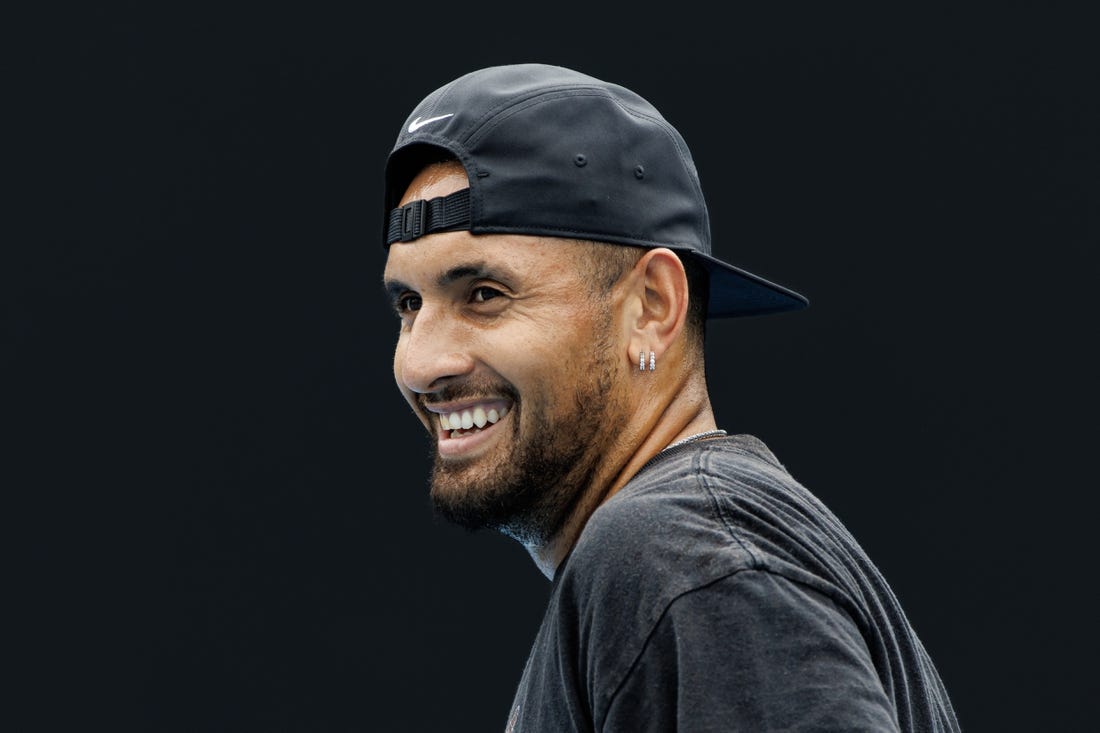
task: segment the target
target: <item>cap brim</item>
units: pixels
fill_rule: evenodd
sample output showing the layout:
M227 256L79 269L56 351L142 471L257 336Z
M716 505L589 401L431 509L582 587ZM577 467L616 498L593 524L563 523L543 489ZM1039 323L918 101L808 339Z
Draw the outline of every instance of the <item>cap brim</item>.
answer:
M709 298L707 318L762 315L803 309L809 305L808 299L799 293L698 251L685 249L702 264L709 273Z

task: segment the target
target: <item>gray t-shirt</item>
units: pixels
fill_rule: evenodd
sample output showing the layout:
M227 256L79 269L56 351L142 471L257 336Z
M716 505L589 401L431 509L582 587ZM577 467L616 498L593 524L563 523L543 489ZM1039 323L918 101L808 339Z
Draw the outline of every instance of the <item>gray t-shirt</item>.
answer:
M506 726L508 733L689 731L959 731L958 722L939 675L884 578L840 521L813 495L793 479L763 443L750 435L692 442L661 453L593 514L554 579L549 604L523 673Z

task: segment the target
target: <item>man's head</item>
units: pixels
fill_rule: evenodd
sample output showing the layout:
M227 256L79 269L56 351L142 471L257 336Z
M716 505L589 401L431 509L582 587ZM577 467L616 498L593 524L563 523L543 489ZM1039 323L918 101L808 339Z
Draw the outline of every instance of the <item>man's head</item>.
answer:
M584 499L587 488L612 482L673 403L678 410L691 390L705 402L701 329L706 315L744 315L794 309L806 304L799 295L710 257L709 218L691 157L681 137L653 107L631 91L559 67L521 65L486 69L460 78L429 95L407 119L387 165L386 284L402 323L393 367L399 388L434 437L433 501L443 514L468 527L492 526L532 546L547 541ZM655 373L648 370L648 353L662 366Z
M394 243L388 258L384 279L401 322L393 369L399 388L432 435L435 444L431 499L443 515L468 528L493 527L530 545L545 542L558 529L622 437L631 434L632 409L645 376L626 354L644 350L677 354L664 377L702 367L702 350L681 334L688 315L687 279L679 259L670 250L652 251L575 239L503 234L474 235L464 230L437 233L412 243ZM411 182L402 201L444 195L466 187L465 169L453 161L427 165Z

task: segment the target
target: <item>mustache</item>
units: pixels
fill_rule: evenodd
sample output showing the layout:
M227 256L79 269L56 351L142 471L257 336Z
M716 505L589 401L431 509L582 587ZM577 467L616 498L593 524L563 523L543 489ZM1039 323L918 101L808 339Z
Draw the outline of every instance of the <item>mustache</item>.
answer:
M468 379L460 382L448 383L435 392L419 395L419 401L423 407L435 403L466 401L476 401L482 399L506 397L514 403L519 399L517 390L510 384L504 381L481 379Z

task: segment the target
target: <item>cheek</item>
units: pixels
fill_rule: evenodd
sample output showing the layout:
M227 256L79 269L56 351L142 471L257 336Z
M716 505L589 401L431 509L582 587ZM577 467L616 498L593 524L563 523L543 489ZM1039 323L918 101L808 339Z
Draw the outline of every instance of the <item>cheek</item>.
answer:
M519 387L524 386L528 388L543 386L551 387L571 361L571 350L563 343L554 344L545 338L531 337L527 332L518 338L498 340L498 346L490 351L493 355L489 360L489 366L502 377ZM543 335L553 329L543 329Z
M573 405L565 398L576 388L593 378L595 344L587 322L575 318L561 321L571 326L554 325L546 329L547 333L556 334L557 338L534 340L517 352L517 362L522 359L522 371L515 371L516 379L523 378L526 391L547 402L542 408L553 411L573 409Z

